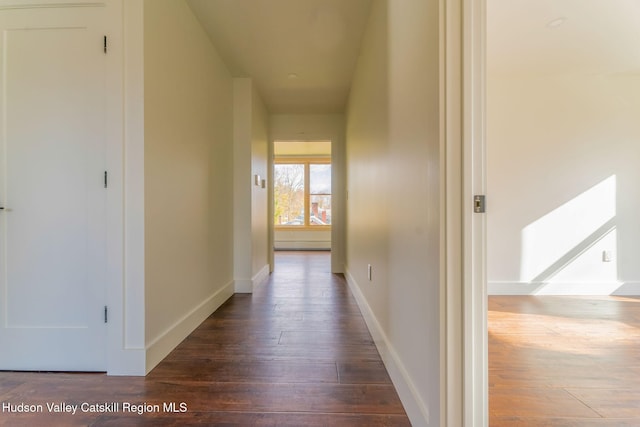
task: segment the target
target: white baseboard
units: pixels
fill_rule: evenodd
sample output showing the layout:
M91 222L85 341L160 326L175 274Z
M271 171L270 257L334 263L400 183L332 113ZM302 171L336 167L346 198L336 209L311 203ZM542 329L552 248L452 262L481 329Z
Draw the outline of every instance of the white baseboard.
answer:
M277 250L331 250L331 241L274 241L274 248Z
M214 293L203 302L186 314L152 342L146 346L146 373L150 372L163 359L198 326L217 309L229 298L234 294L234 283L230 282Z
M109 359L107 375L112 376L145 376L147 372L145 369L146 363L146 352L144 348L136 348L134 349L120 349L115 352L109 354Z
M538 285L528 283L508 282L487 282L487 295L501 295L505 296L510 295L533 295L540 285Z
M640 282L626 282L620 286L612 295L619 296L640 296Z
M235 293L252 293L253 291L253 280L249 279L235 279L233 283L234 283L234 287Z
M254 289L259 285L265 280L267 279L270 273L270 264L266 264L250 279L238 279L234 280L234 285L235 293L253 293Z
M265 264L260 270L252 279L252 288L254 289L268 278L270 273L270 266L269 264Z
M393 346L389 341L385 333L362 293L356 281L347 268L345 268L345 275L348 284L355 298L378 350L412 425L413 427L429 426L429 413L428 408L421 398L411 378L398 355Z
M640 295L640 282L628 282L624 283L620 282L608 283L540 283L518 282L488 282L488 295L561 295L573 296L622 295L633 296Z

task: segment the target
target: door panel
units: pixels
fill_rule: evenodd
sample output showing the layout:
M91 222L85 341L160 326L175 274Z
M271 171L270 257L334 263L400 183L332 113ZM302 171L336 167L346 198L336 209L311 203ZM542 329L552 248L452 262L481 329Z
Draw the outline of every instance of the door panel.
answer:
M2 39L2 124L2 164L0 202L5 208L0 214L1 276L2 303L0 307L0 369L39 370L104 370L106 366L106 327L104 323L106 247L105 223L106 193L104 186L105 156L105 61L97 15L92 11L57 11L49 13L41 11L1 11Z

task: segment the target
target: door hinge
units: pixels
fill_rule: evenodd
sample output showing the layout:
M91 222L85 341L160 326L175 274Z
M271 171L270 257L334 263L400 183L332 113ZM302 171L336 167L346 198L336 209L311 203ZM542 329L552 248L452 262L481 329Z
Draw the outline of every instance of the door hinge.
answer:
M107 52L107 37L105 34L103 41L103 48L105 55Z
M104 323L108 323L108 307L106 306L104 306Z
M104 173L104 188L107 188L108 186L108 173L106 170Z
M476 195L475 194L473 204L475 214L476 213L485 213L486 211L486 199L485 195Z

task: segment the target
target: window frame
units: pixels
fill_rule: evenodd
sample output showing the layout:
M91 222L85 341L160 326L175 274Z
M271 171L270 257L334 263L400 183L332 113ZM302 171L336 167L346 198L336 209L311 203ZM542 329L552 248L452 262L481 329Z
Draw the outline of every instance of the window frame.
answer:
M303 194L304 221L303 225L276 225L273 217L274 229L281 231L327 231L331 230L331 224L325 225L311 225L310 222L311 205L310 201L311 197L310 190L310 165L315 164L327 164L332 165L332 160L330 156L274 156L274 187L275 185L275 166L279 164L302 164L304 169L304 196ZM331 196L331 203L333 206L333 180L330 194L313 194L316 195Z

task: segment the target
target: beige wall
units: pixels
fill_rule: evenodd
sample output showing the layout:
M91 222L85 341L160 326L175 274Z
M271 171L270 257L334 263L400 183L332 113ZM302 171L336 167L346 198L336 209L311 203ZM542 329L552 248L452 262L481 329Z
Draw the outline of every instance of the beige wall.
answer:
M347 171L347 272L358 284L377 320L386 331L389 323L388 310L389 279L388 274L389 205L388 166L389 123L388 16L386 1L375 1L373 6L351 90L347 115L346 137ZM373 267L372 282L367 281L367 264Z
M232 107L233 103L232 78L186 3L173 0L147 0L144 4L144 31L145 209L145 315L148 370L232 293L232 257L230 249L233 245L232 224Z
M234 179L234 243L233 247L235 292L250 293L269 273L268 233L268 185L263 188L255 183L255 176L259 175L261 179L268 179L267 161L268 155L268 113L250 78L234 78L234 133L233 137L234 145L233 173Z
M252 85L252 105L251 128L252 133L251 144L251 165L252 175L259 175L265 182L265 187L252 185L251 227L252 237L252 277L261 276L257 278L262 279L268 268L269 247L268 236L268 180L268 160L269 116L266 108L254 85Z
M504 74L492 73L488 81L487 137L488 185L488 275L490 292L506 294L554 293L567 294L608 294L615 293L638 294L640 290L640 264L636 261L640 248L640 200L638 186L640 179L640 78L636 75L594 75ZM602 251L611 251L612 262L603 262Z
M358 298L383 357L414 426L440 424L440 248L439 90L438 3L434 1L404 2L378 0L374 3L352 87L347 115L347 276ZM367 278L367 265L372 264L372 281Z

